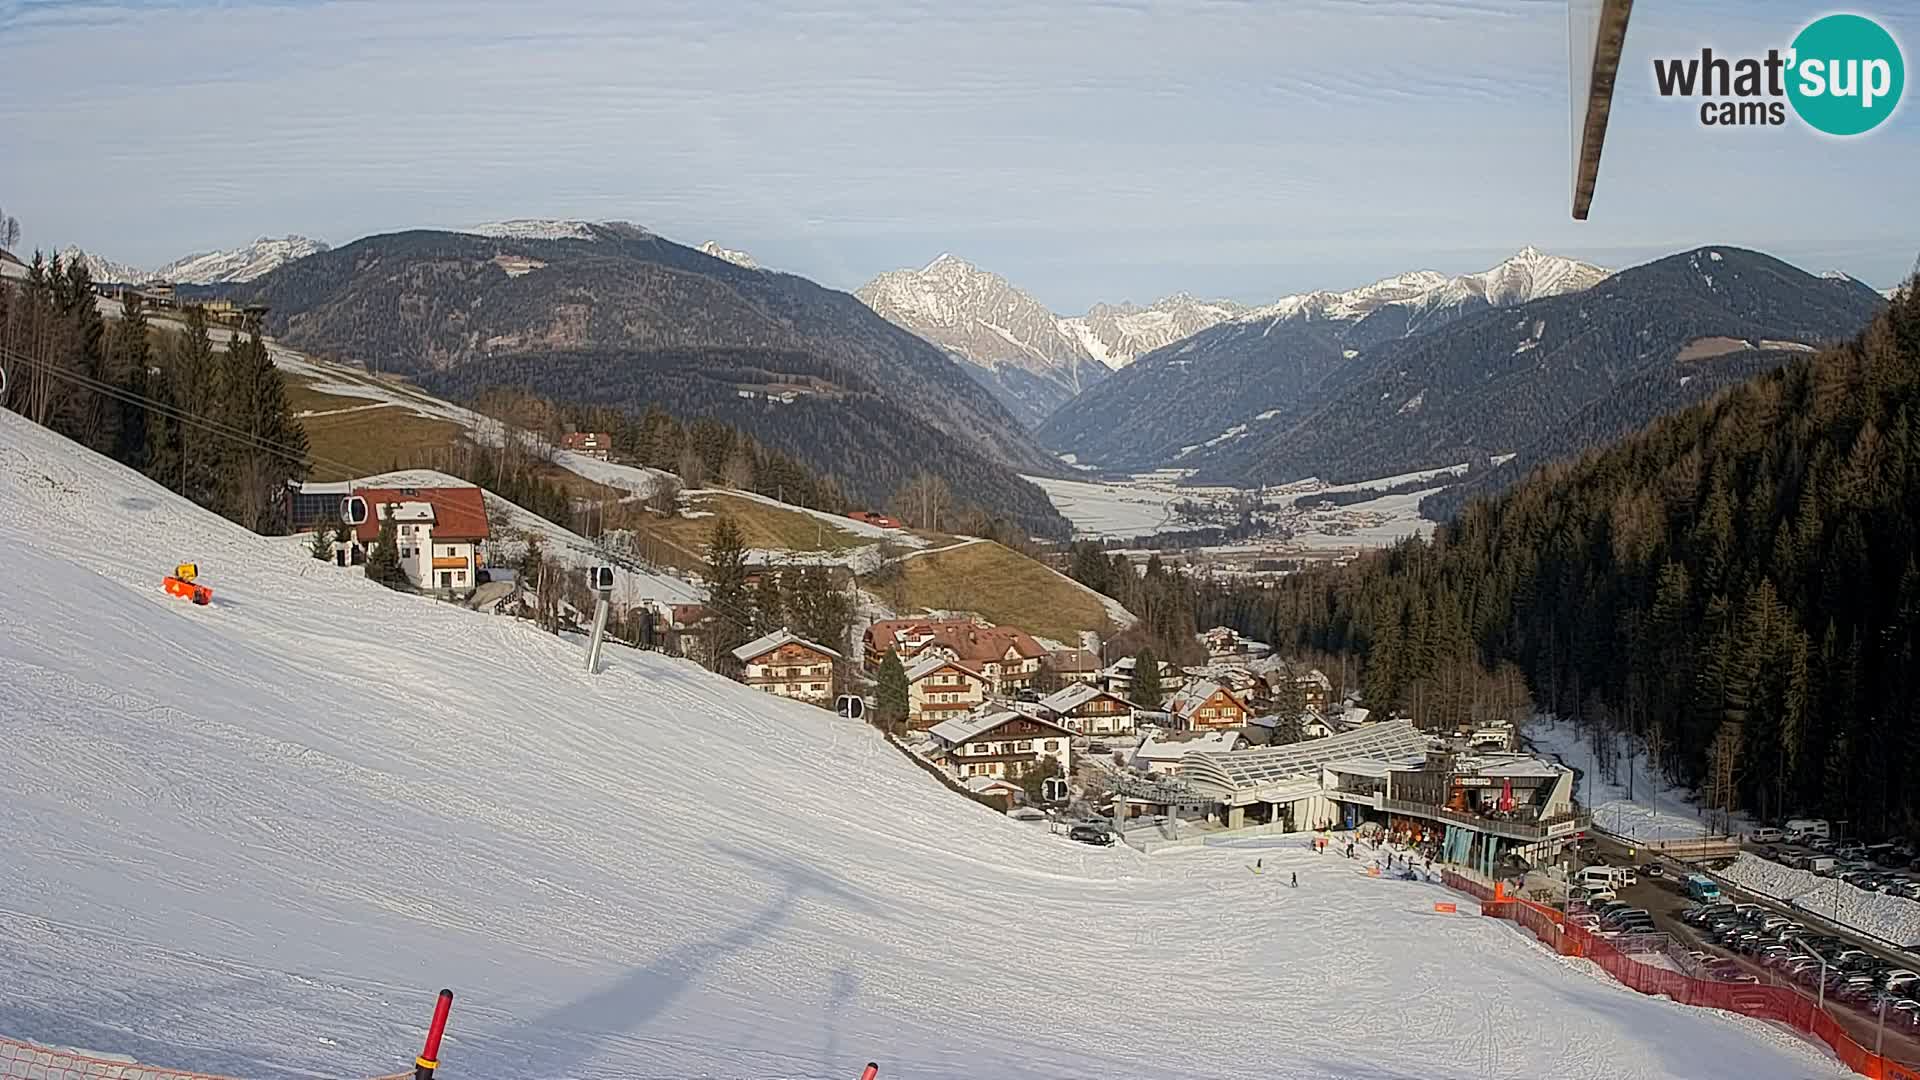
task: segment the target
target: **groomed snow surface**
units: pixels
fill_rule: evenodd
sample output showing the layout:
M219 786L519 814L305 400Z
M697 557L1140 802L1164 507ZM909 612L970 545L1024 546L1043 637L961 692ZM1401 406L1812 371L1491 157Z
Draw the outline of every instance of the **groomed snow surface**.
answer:
M1744 851L1721 875L1743 887L1808 911L1842 925L1853 927L1905 948L1920 946L1920 904L1904 898L1863 890L1845 882L1789 867Z
M957 798L862 727L719 680L682 661L610 647L603 674L586 675L579 641L382 588L303 556L301 539L254 537L10 413L0 413L0 538L8 556L0 619L0 851L0 1034L250 1078L375 1076L407 1065L441 985L459 992L440 1067L447 1078L852 1077L871 1058L891 1077L1470 1078L1491 1076L1749 1078L1847 1076L1823 1054L1758 1023L1645 997L1569 969L1508 923L1431 913L1442 888L1362 877L1349 862L1299 848L1253 850L1205 849L1156 855L1075 845ZM158 578L183 559L196 560L216 599L204 609L165 597Z

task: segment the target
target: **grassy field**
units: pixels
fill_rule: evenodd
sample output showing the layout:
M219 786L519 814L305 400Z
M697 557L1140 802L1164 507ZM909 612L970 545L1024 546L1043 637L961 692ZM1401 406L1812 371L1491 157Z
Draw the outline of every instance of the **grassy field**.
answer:
M716 514L723 511L732 516L741 529L747 547L803 553L841 553L876 542L799 510L781 509L755 500L723 494L704 494L691 498L690 509ZM689 570L700 570L715 517L667 518L652 514L635 514L625 522L638 532L651 557L666 564Z
M904 565L903 599L907 608L974 611L997 623L1019 627L1032 634L1077 646L1081 630L1107 633L1111 625L1100 602L1068 579L1040 563L995 543L983 542L909 559Z

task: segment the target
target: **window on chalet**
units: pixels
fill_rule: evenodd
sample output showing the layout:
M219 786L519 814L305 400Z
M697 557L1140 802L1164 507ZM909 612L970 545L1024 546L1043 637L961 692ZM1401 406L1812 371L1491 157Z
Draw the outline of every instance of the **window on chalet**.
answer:
M1032 748L1032 741L1020 741L1017 745L1017 750L1020 752L1030 752Z

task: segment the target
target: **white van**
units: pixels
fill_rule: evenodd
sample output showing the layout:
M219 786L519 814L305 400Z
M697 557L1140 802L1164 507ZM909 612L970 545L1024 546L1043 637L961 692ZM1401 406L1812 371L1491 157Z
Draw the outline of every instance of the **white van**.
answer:
M1780 843L1786 835L1781 829L1769 826L1757 828L1748 834L1747 840L1756 843Z
M1829 824L1825 819L1792 819L1786 822L1785 829L1788 836L1796 839L1817 838L1830 838L1831 832Z
M1628 872L1620 868L1603 865L1593 865L1583 868L1576 876L1575 881L1580 885L1590 890L1613 890L1630 883L1626 879Z

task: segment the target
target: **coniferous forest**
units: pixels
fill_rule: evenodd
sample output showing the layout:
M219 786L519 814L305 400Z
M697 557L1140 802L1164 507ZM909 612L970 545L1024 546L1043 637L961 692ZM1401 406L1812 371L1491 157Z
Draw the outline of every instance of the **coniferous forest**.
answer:
M135 299L128 300L124 319L103 320L86 264L36 258L18 287L0 288L0 351L9 375L2 405L142 473L180 494L258 533L286 532L287 482L307 474L307 436L289 406L282 380L255 329L233 334L225 348L216 348L201 308L188 307L183 325L150 321Z
M1540 708L1583 720L1608 739L1631 734L1665 776L1700 787L1714 809L1751 811L1768 820L1801 811L1846 819L1865 834L1920 833L1920 728L1916 728L1915 655L1920 632L1920 296L1911 282L1860 336L1732 388L1603 450L1541 468L1502 496L1470 503L1428 542L1410 541L1340 569L1297 575L1272 588L1203 592L1202 611L1287 648L1315 648L1361 656L1369 704L1402 708L1431 727L1473 720L1490 672L1518 664Z

